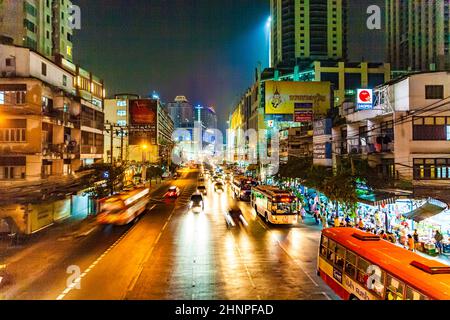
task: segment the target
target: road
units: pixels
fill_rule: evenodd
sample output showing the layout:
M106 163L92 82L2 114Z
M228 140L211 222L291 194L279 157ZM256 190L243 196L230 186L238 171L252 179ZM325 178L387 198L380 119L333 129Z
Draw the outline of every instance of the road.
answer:
M232 197L229 190L223 194L216 194L209 183L204 213L194 214L188 210L189 197L195 191L198 172L189 171L172 184L179 186L183 194L176 200L165 200L163 196L168 186L162 186L153 193L149 212L131 226L116 228L100 228L81 241L74 240L69 249L65 247L66 254L41 272L37 278L6 296L11 299L82 300L145 300L149 299L168 300L242 299L307 300L338 299L317 275L315 270L318 242L320 231L316 228L307 226L289 227L268 226L254 212L246 202L237 202ZM233 228L227 228L224 215L231 203L237 204L242 210L248 225L240 224ZM34 259L52 259L43 253L41 257L35 254Z

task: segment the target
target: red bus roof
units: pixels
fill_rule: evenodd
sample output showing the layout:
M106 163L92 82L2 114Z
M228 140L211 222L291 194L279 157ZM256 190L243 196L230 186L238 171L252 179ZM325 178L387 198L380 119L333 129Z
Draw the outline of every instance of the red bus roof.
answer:
M330 239L344 246L363 258L383 269L393 276L433 299L444 300L450 300L450 273L433 274L410 264L412 263L420 265L424 268L449 268L449 266L436 261L425 258L415 253L402 248L394 244L384 240L371 240L365 237L373 237L374 235L357 229L349 228L331 228L323 230L323 234Z

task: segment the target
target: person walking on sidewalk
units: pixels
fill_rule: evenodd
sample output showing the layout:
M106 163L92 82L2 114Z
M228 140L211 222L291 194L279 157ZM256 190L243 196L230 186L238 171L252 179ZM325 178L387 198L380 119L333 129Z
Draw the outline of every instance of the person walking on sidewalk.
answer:
M439 230L436 230L434 238L436 242L436 247L438 251L439 254L442 254L442 243L443 237Z
M413 251L414 253L415 249L415 242L413 237L409 234L408 235L408 249L409 251Z

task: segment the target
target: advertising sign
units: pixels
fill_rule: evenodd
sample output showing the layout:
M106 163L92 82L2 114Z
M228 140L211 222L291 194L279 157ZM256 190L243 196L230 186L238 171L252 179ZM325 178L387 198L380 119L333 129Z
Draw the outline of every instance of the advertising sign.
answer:
M313 111L298 111L296 110L294 114L294 121L297 122L312 122L313 120Z
M130 116L130 128L129 145L156 145L157 127L157 100L149 99L140 99L136 100L130 100L129 114Z
M331 106L331 86L330 82L306 82L284 81L267 81L265 84L265 114L294 114L295 111L312 111L315 116L322 116L326 115Z
M357 111L364 110L369 110L373 109L374 101L374 97L373 90L371 89L358 89L357 92L357 105L356 109Z

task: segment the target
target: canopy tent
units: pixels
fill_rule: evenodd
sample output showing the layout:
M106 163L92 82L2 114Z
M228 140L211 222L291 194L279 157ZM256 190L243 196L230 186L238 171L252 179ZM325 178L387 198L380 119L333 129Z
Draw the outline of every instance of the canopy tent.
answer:
M391 193L379 192L368 192L364 194L360 193L359 192L358 197L359 201L368 205L373 206L380 206L390 204L394 204L396 200L396 195Z
M424 205L408 213L403 214L404 217L408 219L414 220L416 222L420 222L427 219L439 214L448 209L447 208L447 207L441 203L434 201L433 202L427 201Z

